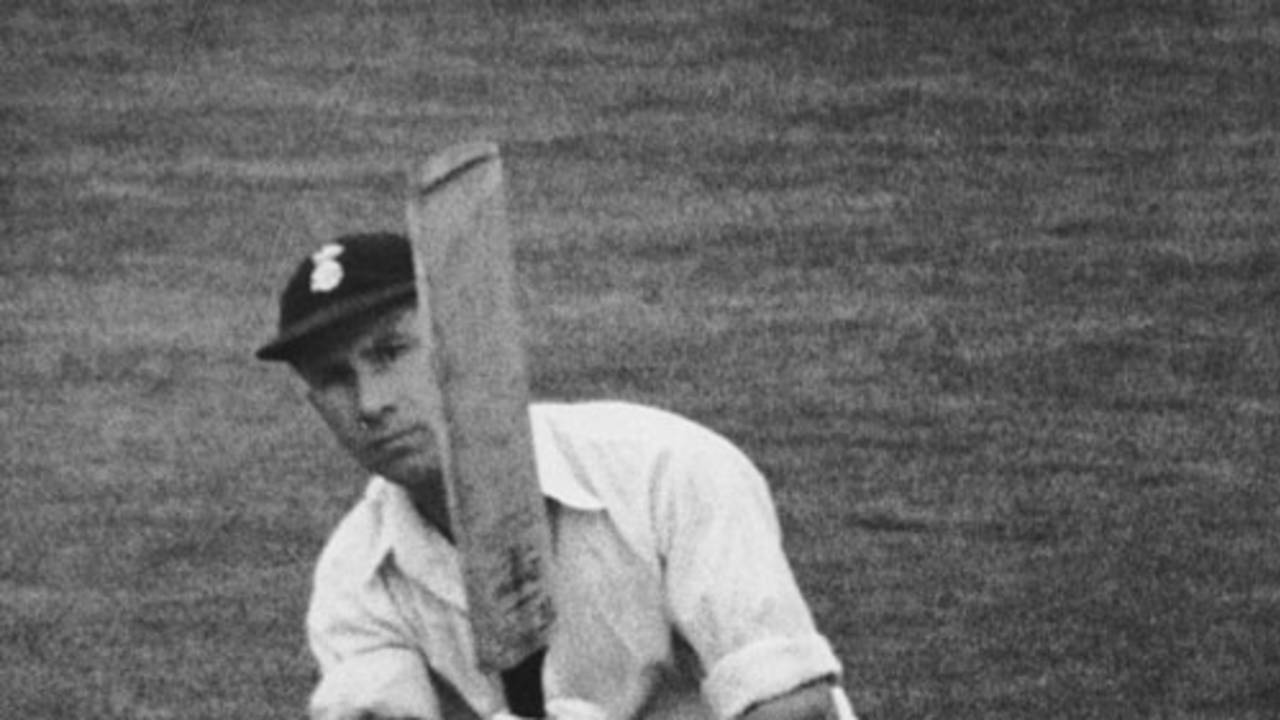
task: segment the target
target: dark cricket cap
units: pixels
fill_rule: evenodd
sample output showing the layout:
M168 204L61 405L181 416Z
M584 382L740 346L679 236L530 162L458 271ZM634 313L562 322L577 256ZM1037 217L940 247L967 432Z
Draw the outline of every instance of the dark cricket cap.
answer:
M412 297L415 292L413 261L409 241L403 236L391 233L373 233L343 236L324 246L302 261L291 277L280 298L277 336L258 349L255 354L259 360L286 361L293 357L301 343L319 332L358 315Z

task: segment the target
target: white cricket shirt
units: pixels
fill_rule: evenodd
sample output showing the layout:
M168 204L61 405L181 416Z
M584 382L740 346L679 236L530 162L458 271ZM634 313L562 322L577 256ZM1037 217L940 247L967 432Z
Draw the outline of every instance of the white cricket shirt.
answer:
M619 402L534 405L530 409L538 475L549 502L555 538L552 590L558 617L543 673L547 696L580 698L603 706L609 718L731 718L758 702L824 677L839 678L842 669L827 640L817 632L783 552L775 511L762 475L734 445L704 427L665 411ZM335 529L318 562L306 628L322 676L310 702L316 720L353 718L364 710L427 719L459 717L462 702L484 718L504 708L500 683L476 670L457 553L452 545L421 519L400 487L375 476L362 498ZM837 700L848 718L847 701L839 690Z

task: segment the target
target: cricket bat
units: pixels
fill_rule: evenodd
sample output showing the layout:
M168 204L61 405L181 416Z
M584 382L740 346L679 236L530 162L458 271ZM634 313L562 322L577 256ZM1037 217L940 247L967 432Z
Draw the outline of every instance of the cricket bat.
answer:
M472 143L445 148L411 171L407 209L408 230L413 250L420 319L432 350L436 385L441 402L436 424L454 539L461 555L469 614L479 667L486 672L507 672L546 647L554 615L550 589L551 538L544 499L536 476L528 408L529 394L511 237L506 208L504 170L496 144Z

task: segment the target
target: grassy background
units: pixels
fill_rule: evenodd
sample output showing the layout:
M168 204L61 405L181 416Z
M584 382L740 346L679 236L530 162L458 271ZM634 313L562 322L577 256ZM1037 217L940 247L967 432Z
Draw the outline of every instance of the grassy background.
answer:
M13 0L0 9L3 242L0 265L0 712L24 718L270 718L300 716L312 679L300 627L312 558L361 483L279 369L253 364L250 350L271 331L275 290L297 258L337 232L402 226L402 174L409 160L453 140L487 136L505 145L524 273L532 293L537 388L549 397L628 397L685 411L739 441L772 478L800 580L847 667L851 696L865 717L1272 717L1280 703L1280 317L1279 172L1280 12L1260 0L710 0L700 3L652 0L265 0L253 4L196 0Z

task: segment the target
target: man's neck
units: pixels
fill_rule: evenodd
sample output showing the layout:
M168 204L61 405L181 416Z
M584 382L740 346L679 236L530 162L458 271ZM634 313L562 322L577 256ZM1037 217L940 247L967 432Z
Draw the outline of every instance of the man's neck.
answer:
M456 544L448 511L447 492L442 475L415 487L405 487L411 502L420 517L452 544ZM430 488L434 490L430 497L421 489Z
M420 503L415 499L413 503L415 508L424 521L436 530L453 545L455 543L451 525L447 511L437 505Z

